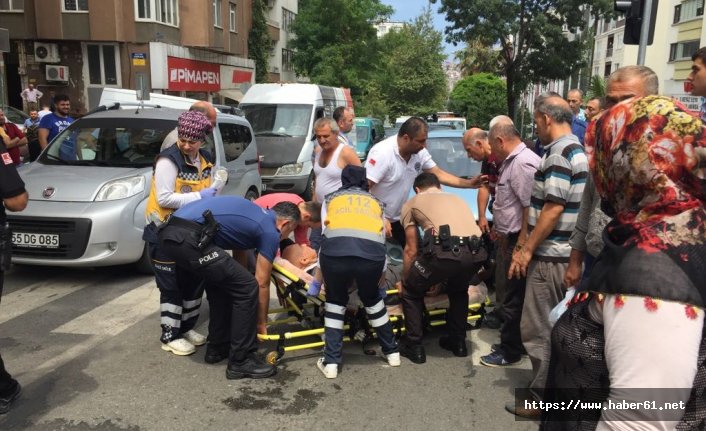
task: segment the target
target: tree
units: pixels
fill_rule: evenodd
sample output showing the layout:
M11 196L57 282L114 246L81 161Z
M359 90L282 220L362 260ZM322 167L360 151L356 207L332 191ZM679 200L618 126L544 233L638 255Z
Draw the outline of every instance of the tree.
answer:
M605 97L606 93L606 82L604 78L598 75L595 75L590 78L589 87L587 93L587 98L589 99L596 98Z
M469 76L458 81L450 95L449 107L455 112L461 113L467 120L468 124L487 129L490 121L494 116L506 113L506 108L505 97L506 89L505 82L495 75L488 73L481 73Z
M294 39L289 42L290 48L294 49L293 62L295 70L298 74L308 76L312 82L325 85L349 87L353 94L361 94L366 81L374 70L378 57L378 41L375 28L373 24L384 20L392 14L392 8L381 4L379 0L300 0L298 14L293 24Z
M495 74L500 74L501 70L500 57L499 51L493 49L490 44L480 39L473 39L466 42L465 49L455 52L455 58L459 61L462 75L465 76L483 72Z
M612 8L612 2L608 0L439 0L441 4L440 12L445 13L452 26L445 28L448 42L459 43L475 38L485 38L499 44L502 71L507 83L506 98L508 115L514 116L518 96L529 84L563 78L584 65L585 42L581 37L569 42L563 30L565 25L572 33L587 26L583 11L588 8L594 16L609 14Z
M432 25L431 8L424 12L411 23L398 30L386 34L381 40L381 59L375 79L378 83L381 95L388 109L388 113L392 119L402 115L417 115L424 116L440 110L444 107L447 92L446 79L442 66L445 57L443 53L441 33L435 30Z
M249 33L248 46L248 58L255 60L255 70L256 72L255 79L257 83L268 82L268 65L269 49L271 41L267 32L267 24L265 14L265 9L266 5L264 0L252 0L252 27Z

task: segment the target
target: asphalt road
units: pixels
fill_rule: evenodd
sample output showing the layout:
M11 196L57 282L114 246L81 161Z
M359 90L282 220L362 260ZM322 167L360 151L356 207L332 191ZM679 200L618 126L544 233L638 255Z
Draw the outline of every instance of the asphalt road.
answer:
M23 385L23 394L8 414L0 417L0 430L278 430L282 429L347 430L366 428L385 430L536 430L535 422L518 421L503 409L512 398L514 388L525 385L529 379L529 360L509 368L488 368L478 364L480 355L488 353L490 344L498 341L498 332L483 328L469 332L472 356L458 359L438 347L439 328L426 338L428 362L418 366L403 358L401 368L390 368L379 353L375 356L365 355L357 342L345 344L344 366L337 379L327 381L314 365L320 352L313 350L287 353L279 365L277 375L271 379L230 381L225 378L225 364L209 365L203 361L205 346L189 357L178 357L159 348L158 292L151 278L135 274L124 268L85 270L17 266L5 275L5 290L0 307L0 351L9 370ZM208 309L206 300L197 330L206 334ZM263 353L275 347L271 342L262 344Z

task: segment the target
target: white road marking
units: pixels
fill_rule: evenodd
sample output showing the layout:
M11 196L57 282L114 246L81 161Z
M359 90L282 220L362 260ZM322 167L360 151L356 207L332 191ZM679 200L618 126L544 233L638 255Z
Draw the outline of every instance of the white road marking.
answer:
M70 294L78 291L94 284L95 283L77 284L73 284L67 281L63 280L64 277L55 278L30 285L20 290L4 295L0 306L0 324L8 321Z
M70 321L52 331L54 333L61 333L108 336L114 336L155 312L159 311L159 292L153 279L152 280Z

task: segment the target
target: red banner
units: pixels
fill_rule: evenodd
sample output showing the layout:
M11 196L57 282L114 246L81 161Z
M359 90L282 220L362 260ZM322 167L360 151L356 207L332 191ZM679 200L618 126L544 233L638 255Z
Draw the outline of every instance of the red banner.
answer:
M168 89L174 91L199 91L216 92L221 89L220 80L220 65L218 64L180 58L172 57L167 57L168 77Z
M252 76L252 72L248 71L237 70L233 70L232 77L232 82L233 84L237 84L247 82L247 83L251 82Z

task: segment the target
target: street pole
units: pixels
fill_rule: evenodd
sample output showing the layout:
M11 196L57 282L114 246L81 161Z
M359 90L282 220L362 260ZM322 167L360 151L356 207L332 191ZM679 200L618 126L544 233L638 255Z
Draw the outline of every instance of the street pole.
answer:
M645 61L645 57L648 38L649 35L652 5L653 0L643 0L643 12L640 35L638 52L637 63L639 65L644 65Z

